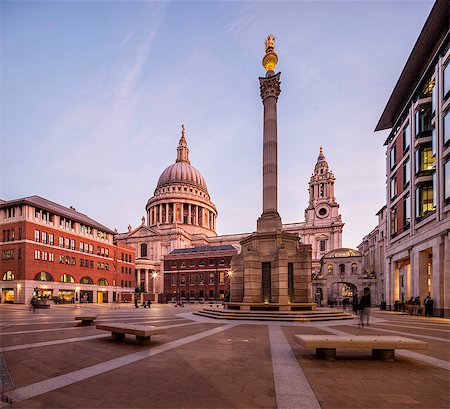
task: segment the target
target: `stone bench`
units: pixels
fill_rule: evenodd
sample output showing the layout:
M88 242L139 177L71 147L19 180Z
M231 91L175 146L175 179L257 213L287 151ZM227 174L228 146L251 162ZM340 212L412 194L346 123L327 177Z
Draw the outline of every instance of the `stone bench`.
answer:
M316 348L316 357L326 359L332 360L336 359L336 348L357 349L372 349L372 358L380 360L394 360L394 349L428 349L428 343L408 338L397 336L349 335L348 336L326 335L295 335L294 340L306 348Z
M136 336L136 343L140 344L146 342L150 342L152 335L165 334L167 331L167 329L163 327L157 327L149 325L130 324L120 323L109 323L107 324L97 324L95 328L102 330L111 331L113 340L124 340L126 334L131 334Z
M99 314L93 313L82 313L84 314L80 314L75 317L75 320L81 320L83 326L86 325L90 325L94 322L93 321L97 319L98 315Z

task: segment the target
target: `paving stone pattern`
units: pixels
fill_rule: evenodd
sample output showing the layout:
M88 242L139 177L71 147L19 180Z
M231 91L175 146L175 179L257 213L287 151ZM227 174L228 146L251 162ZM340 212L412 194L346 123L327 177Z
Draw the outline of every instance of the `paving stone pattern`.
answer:
M0 304L0 352L4 358L0 407L23 408L224 408L277 408L281 409L314 408L450 408L449 393L450 328L449 320L411 316L372 310L370 327L358 328L358 321L301 323L274 323L216 320L192 315L200 306L189 306L181 310L169 305L154 304L151 309L136 309L131 306L115 309L108 305L52 305L50 309L30 312L26 306ZM398 351L395 362L373 361L370 350L338 350L336 361L317 360L313 349L306 349L294 342L294 334L330 334L334 333L378 335L398 334L430 343L428 350L409 353ZM109 332L97 330L94 326L83 326L74 318L85 309L99 313L98 322L140 323L168 327L167 333L153 337L149 345L136 345L134 336L126 336L125 342L114 342Z

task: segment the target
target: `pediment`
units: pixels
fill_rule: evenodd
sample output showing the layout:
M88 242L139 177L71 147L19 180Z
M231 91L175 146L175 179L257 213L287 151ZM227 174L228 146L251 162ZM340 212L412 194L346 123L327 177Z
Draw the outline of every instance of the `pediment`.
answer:
M127 238L138 238L152 236L158 235L157 231L147 226L143 225L142 225L128 233Z

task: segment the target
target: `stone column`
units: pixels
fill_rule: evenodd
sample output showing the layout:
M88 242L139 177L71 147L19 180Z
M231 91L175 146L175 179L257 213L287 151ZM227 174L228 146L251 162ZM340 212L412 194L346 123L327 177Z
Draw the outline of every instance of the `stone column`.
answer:
M166 203L165 206L165 223L169 223L169 203Z
M136 269L136 287L140 288L140 286L141 278L140 269Z
M159 209L159 214L158 219L159 223L160 223L164 222L162 220L162 204L160 204L158 205Z
M148 294L149 288L149 269L145 269L145 274L144 278L145 282L145 290Z
M280 72L278 74L259 79L260 83L261 96L264 107L263 153L263 213L272 212L277 212L277 102L280 91Z
M191 210L192 205L190 204L188 204L188 224L192 224L191 222L192 212L192 208Z

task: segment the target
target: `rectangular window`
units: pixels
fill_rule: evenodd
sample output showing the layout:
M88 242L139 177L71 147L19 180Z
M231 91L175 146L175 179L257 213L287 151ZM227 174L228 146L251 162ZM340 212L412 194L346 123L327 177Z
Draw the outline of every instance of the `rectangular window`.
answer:
M410 145L410 128L408 123L404 128L403 131L403 151L405 152L409 149Z
M180 274L180 283L181 285L185 285L185 274Z
M214 273L210 273L209 276L209 284L214 284L215 282L215 275Z
M101 266L100 262L97 262L97 269L100 269L101 267Z
M213 259L209 259L209 266L214 266L215 264L215 260Z
M444 165L444 199L446 204L450 204L450 158Z
M39 230L35 230L34 234L34 238L36 242L39 242L40 240L40 232Z
M40 252L39 250L35 250L35 258L36 260L40 260L41 257Z
M200 274L199 275L199 283L200 285L204 285L204 274L202 273Z
M391 235L395 236L397 232L398 228L398 227L397 208L395 206L391 211Z
M22 250L20 249L18 249L18 259L21 259L22 257ZM51 261L53 261L52 259Z
M70 248L70 240L69 238L65 238L65 248L68 249Z
M416 174L427 174L433 171L433 163L434 161L431 146L425 146L419 148L416 152L415 158L416 162Z
M19 240L22 240L22 228L19 228Z
M224 272L220 272L219 275L219 284L224 284L225 273Z
M65 258L65 264L70 264L71 262L70 258L71 257L67 256Z
M434 210L434 205L433 184L425 184L420 186L416 190L416 218L419 218Z
M214 290L210 289L209 292L209 298L212 299L214 298Z
M444 68L443 73L443 91L444 99L445 99L449 96L450 90L450 63Z
M393 169L395 167L396 163L396 149L395 145L391 148L390 153L390 168Z
M64 262L64 257L65 256L61 255L59 257L59 261L62 265Z
M392 177L390 183L390 198L392 199L396 197L397 193L397 188L396 177Z
M49 253L49 260L50 262L54 262L54 253Z
M54 236L53 234L49 234L48 237L48 241L50 245L54 245Z
M415 113L415 125L416 137L424 136L429 134L432 129L431 122L431 107L427 106L422 108Z
M104 263L101 263L101 269L104 270L105 268L105 267Z
M195 260L190 260L189 263L190 268L191 267L195 267Z
M200 298L204 298L204 291L202 288L199 292L199 296Z
M59 237L59 246L63 248L64 246L64 239L63 237Z
M80 251L80 252L84 252L84 243L82 242L79 243Z
M42 232L41 236L42 242L42 243L46 244L47 242L47 234L46 232Z
M404 186L406 186L409 184L410 180L410 161L409 159L403 163L403 178Z
M320 240L320 251L322 252L326 251L326 241L324 240Z
M44 251L42 253L42 260L47 261L48 259L48 253Z
M93 268L94 266L94 262L93 261L89 261L90 265L90 268Z
M107 247L105 250L105 256L108 257L109 257L109 250Z
M190 285L194 285L195 283L195 275L193 274L189 274L189 283Z
M109 264L107 263L105 263L105 270L109 270Z
M93 245L91 244L89 244L89 253L92 254L93 254Z
M173 273L171 275L171 285L176 285L177 283L177 274Z
M443 142L445 146L446 146L450 145L450 111L444 116L443 121Z
M80 259L80 266L83 267L84 267L85 263L85 260L84 259Z
M403 198L403 213L404 227L409 225L410 223L411 214L410 197L409 195L408 195Z

